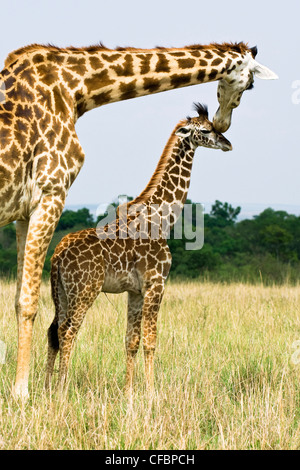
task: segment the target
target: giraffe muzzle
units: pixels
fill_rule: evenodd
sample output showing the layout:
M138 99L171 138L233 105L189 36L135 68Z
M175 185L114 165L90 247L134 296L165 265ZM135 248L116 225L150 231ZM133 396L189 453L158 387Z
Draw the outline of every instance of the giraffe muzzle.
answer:
M220 149L225 152L230 151L233 149L231 142L228 140L222 135L221 135L218 140L218 144Z
M226 132L229 128L231 124L231 120L232 114L233 109L228 109L226 113L223 110L222 113L220 108L221 107L219 107L213 119L213 123L214 127L217 131L221 133Z

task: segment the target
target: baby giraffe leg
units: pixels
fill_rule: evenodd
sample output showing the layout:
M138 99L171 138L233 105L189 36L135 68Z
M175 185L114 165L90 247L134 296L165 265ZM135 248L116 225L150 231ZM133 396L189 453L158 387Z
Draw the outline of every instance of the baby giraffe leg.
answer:
M164 283L163 282L156 282L149 288L147 290L144 297L143 318L143 337L144 359L145 365L146 385L149 392L153 391L154 385L154 357L156 344L157 322L158 314L164 291Z
M80 299L79 305L76 303L68 307L68 311L65 319L58 328L59 350L60 354L59 373L58 383L61 389L65 386L69 364L70 357L76 336L82 323L86 313L96 297L96 295L94 295L89 298Z
M84 286L80 283L73 285L73 289L70 288L66 293L67 299L67 310L65 318L59 326L58 332L60 359L59 370L59 385L62 389L65 384L68 370L70 357L75 339L87 311L91 306L101 290L104 278L104 270L101 264L98 267L97 276L96 280L93 276L84 278Z
M59 365L59 374L58 383L60 388L63 389L65 385L66 381L69 364L70 357L73 345L75 339L80 326L81 322L74 322L70 316L61 324L58 331L59 343L60 358ZM81 319L83 320L84 315Z
M142 294L136 294L132 292L128 292L128 315L127 324L126 341L127 363L126 377L125 386L125 390L126 394L131 395L133 386L134 365L137 352L139 347L141 332L142 311L143 303L143 298Z

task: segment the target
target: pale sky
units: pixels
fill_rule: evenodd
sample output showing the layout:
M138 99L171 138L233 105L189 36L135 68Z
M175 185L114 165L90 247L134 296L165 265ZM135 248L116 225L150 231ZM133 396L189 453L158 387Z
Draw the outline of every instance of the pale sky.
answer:
M240 106L233 113L232 126L225 135L231 141L234 150L228 153L200 148L196 151L189 196L194 202L212 202L217 199L240 205L251 203L269 205L283 204L293 206L300 214L300 164L299 147L300 125L300 104L292 103L300 100L300 51L299 30L300 4L298 0L288 0L284 2L264 1L239 2L231 0L200 1L154 0L146 2L140 0L105 2L101 0L25 0L11 0L1 4L0 55L1 63L10 51L31 43L51 43L58 46L87 46L102 41L107 47L126 46L149 48L159 45L166 47L181 47L189 44L231 41L236 42L243 41L258 47L257 60L272 69L280 78L276 81L263 81L256 78L254 89L244 93ZM138 195L148 182L171 132L178 121L192 113L192 102L197 101L207 103L211 119L217 108L216 89L216 83L199 85L108 105L89 112L78 120L76 127L79 138L86 155L84 166L69 192L66 205L99 204L112 201L120 194Z

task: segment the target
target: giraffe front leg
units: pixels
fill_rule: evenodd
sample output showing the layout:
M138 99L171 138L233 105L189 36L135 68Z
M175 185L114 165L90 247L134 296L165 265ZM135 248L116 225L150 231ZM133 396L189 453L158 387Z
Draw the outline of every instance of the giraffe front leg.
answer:
M29 224L29 218L28 220L16 221L16 230L17 252L17 282L15 300L15 308L18 326L18 331L20 326L19 323L19 301L21 293L22 283L24 264L24 258L26 242ZM16 395L22 395L25 399L28 395L28 390L26 384L26 379L23 378L24 382L25 382L23 386L21 380L16 383L14 391ZM19 368L21 371L22 367L19 357L18 358ZM19 336L19 343L23 342ZM32 332L29 330L29 334L31 337ZM20 351L21 347L18 348ZM24 355L21 356L24 358Z
M128 292L128 316L127 320L126 343L127 364L126 367L125 393L129 396L132 394L133 384L134 368L136 355L138 351L140 340L141 332L142 310L144 300L142 294L136 294L132 292Z
M158 314L164 291L164 283L163 280L160 282L156 282L146 291L144 299L143 316L143 344L145 368L146 384L148 392L152 392L154 388L154 357L156 344L157 326L157 322Z
M16 301L16 311L18 322L18 348L16 378L15 382L14 391L15 396L20 396L26 398L28 395L28 384L31 344L33 325L36 314L38 302L41 278L45 258L49 244L63 208L63 201L59 198L53 195L44 195L41 200L38 206L30 218L26 238L25 233L26 224L18 223L17 236L19 237L18 248L18 262L22 263L18 269L18 275Z

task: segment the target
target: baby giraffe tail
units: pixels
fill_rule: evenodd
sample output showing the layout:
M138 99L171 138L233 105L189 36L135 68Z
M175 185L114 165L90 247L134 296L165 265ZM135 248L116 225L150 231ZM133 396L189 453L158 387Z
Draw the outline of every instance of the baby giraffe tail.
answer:
M51 267L51 289L52 297L55 307L55 316L51 325L48 330L48 354L45 386L48 390L50 388L54 367L56 357L59 350L58 325L59 299L58 289L59 275L59 259L54 254L52 258Z

